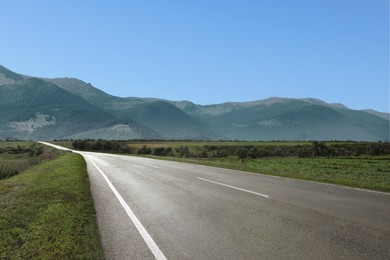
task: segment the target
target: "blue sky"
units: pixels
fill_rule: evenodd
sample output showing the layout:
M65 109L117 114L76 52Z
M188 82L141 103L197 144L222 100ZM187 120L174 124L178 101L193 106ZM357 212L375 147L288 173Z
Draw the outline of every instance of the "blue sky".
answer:
M189 100L199 104L208 104L232 101L251 101L275 96L286 97L312 97L333 103L342 103L353 109L373 108L380 111L389 112L389 0L277 0L251 0L119 1L38 0L34 1L1 0L1 15L0 64L16 72L43 77L73 77L81 79L111 94L120 96L154 97L175 100Z

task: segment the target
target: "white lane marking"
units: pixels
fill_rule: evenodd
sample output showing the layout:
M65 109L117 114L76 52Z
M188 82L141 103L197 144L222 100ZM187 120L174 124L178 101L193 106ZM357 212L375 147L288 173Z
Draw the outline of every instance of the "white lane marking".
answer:
M157 166L146 163L143 163L143 165L147 166L158 169L160 168L158 167Z
M159 260L165 260L167 259L149 234L141 223L133 212L113 185L104 173L95 163L89 156L86 156L92 163L101 174L103 176L110 188L116 196L122 206L125 210L127 214L130 218L134 224L156 259Z
M267 198L269 198L269 196L265 194L260 193L252 191L237 187L229 185L214 181L198 177L195 178L212 183L219 185L225 186L230 188L242 191L253 194Z

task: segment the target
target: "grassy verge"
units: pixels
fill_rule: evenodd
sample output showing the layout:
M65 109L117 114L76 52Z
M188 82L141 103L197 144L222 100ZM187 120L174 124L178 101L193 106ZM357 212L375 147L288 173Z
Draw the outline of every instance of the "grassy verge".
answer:
M196 158L179 158L169 157L147 156L150 158L161 159L184 162L199 164L209 166L225 168L278 176L322 182L362 188L388 192L390 192L390 156L352 157L354 158L323 158L319 157L315 158L276 158L250 159L243 161L231 158L204 159Z
M53 160L38 164L15 176L0 181L0 259L98 259L103 257L99 239L94 208L89 185L85 162L80 155L67 153Z

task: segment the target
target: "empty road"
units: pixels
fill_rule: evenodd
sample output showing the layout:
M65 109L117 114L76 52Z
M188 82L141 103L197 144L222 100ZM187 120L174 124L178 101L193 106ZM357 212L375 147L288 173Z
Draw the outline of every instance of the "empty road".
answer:
M126 156L86 152L77 152L84 156L88 166L88 170L104 252L107 259L390 259L390 194L289 179L182 163Z

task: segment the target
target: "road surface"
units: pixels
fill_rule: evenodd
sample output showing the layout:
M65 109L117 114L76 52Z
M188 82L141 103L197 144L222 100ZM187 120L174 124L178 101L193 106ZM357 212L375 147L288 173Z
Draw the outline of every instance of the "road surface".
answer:
M87 152L79 152L86 160L105 257L109 259L390 259L390 194L270 176L182 163L135 157Z

